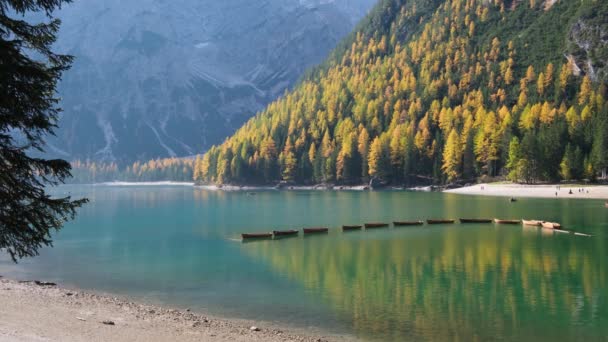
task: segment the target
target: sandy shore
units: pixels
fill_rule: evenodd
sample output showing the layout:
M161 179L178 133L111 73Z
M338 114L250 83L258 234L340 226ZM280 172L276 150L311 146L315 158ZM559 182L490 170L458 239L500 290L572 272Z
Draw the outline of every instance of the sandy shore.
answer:
M140 341L144 342L165 341L228 341L232 342L251 341L351 341L352 338L345 336L314 336L303 331L289 331L272 326L268 323L214 318L184 310L176 310L148 305L106 295L52 286L43 286L30 282L20 282L0 278L0 341ZM255 325L260 331L250 330Z
M518 197L553 198L573 198L596 199L608 199L608 186L561 185L559 190L556 185L534 185L504 184L479 184L472 186L448 190L444 192L451 193L473 195L502 196L519 198ZM569 194L570 190L572 190L572 194ZM584 190L579 192L579 189Z

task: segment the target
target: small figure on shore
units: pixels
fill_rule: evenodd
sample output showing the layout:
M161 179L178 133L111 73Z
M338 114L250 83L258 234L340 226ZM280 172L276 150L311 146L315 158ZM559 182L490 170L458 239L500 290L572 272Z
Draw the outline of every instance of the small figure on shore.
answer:
M569 192L570 195L573 194L572 189L570 189Z
M555 192L555 196L557 197L558 196L558 192Z

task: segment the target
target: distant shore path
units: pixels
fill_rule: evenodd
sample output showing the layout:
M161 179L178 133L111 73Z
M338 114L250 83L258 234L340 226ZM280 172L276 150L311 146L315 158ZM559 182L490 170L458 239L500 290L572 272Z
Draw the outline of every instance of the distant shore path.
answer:
M351 338L344 336L315 336L315 331L295 332L272 327L268 323L207 317L187 310L178 310L131 302L127 299L117 298L107 295L62 288L55 286L43 286L33 283L24 283L0 278L0 341L132 341L152 342L161 341L215 341L224 342L267 341L271 342L288 341L350 341ZM258 327L259 331L252 330L252 326Z
M608 199L608 186L600 185L586 185L568 184L558 185L554 184L550 185L536 185L514 184L492 183L488 184L478 184L471 186L455 189L447 190L443 192L456 194L475 195L500 196L517 198L522 197L549 198L570 198L593 199Z

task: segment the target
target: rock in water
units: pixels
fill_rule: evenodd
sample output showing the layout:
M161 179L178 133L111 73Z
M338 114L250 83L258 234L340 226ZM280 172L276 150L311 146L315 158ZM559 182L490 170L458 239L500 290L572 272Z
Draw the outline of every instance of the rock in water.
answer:
M56 283L50 282L38 281L34 281L35 284L41 286L56 286Z

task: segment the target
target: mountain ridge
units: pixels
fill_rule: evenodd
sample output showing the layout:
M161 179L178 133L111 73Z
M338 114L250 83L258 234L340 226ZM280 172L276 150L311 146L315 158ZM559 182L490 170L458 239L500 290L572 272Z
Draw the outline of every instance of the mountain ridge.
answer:
M572 1L504 1L450 0L433 2L386 0L380 2L351 36L332 53L326 62L306 75L301 84L258 114L221 145L215 146L195 163L194 178L202 183L269 184L281 181L300 183L336 182L345 184L365 182L371 178L387 183L413 183L417 177L430 178L439 183L471 178L501 176L528 182L564 179L605 177L607 141L606 84L607 23L608 5L594 0Z
M307 67L322 60L340 38L346 35L371 4L372 0L336 1L265 0L256 2L233 0L219 2L183 0L176 1L146 0L135 3L124 3L116 0L100 1L80 0L65 7L56 15L63 21L56 49L76 56L73 68L65 73L59 88L64 112L60 120L56 138L49 139L49 151L66 159L88 159L125 164L133 161L162 157L192 155L222 140L256 112L291 86Z

